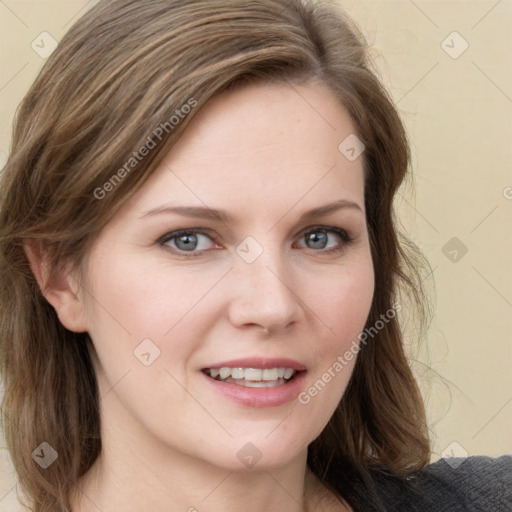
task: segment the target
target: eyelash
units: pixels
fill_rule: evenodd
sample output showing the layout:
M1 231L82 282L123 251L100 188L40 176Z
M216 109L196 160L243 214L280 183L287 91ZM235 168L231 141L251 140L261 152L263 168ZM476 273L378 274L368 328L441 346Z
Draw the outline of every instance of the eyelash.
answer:
M176 248L172 248L166 245L170 241L177 238L182 235L203 235L209 237L213 242L217 242L217 237L215 237L207 230L199 228L191 228L170 232L164 235L157 240L158 244L163 247L166 251L188 258L200 257L208 250L196 251L184 251ZM312 233L323 231L337 234L342 240L341 245L328 249L308 249L315 253L327 254L342 253L355 240L344 230L336 227L320 226L315 226L302 232L299 238L300 239Z

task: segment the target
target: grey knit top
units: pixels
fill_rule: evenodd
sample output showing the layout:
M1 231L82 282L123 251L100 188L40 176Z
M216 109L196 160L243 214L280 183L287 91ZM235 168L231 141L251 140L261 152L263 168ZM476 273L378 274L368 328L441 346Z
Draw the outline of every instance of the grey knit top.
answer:
M349 501L355 512L499 512L512 512L512 456L504 455L496 458L484 456L473 456L466 458L457 458L441 459L427 466L412 476L405 479L387 474L374 475L377 482L376 495L372 495L361 485Z
M458 458L442 459L427 466L412 477L405 479L393 475L375 474L374 478L378 482L376 496L363 486L356 486L354 494L348 500L355 512L512 512L512 456L505 455L497 458L482 456L473 456L466 458Z

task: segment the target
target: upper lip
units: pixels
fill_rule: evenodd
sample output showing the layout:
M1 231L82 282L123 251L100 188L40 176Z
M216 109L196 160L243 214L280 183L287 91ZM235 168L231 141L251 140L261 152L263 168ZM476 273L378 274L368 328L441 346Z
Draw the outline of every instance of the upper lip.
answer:
M205 367L202 369L219 369L223 367L234 368L252 368L267 369L283 367L293 369L297 371L301 371L306 369L305 365L295 360L288 358L276 358L254 357L249 358L235 359L213 364Z

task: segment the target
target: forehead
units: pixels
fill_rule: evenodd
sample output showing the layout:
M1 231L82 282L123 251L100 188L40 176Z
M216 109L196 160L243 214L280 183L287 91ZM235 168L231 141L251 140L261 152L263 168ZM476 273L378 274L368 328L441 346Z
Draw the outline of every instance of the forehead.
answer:
M339 149L340 143L355 132L351 118L339 99L324 85L313 82L301 85L289 83L245 85L215 97L195 117L165 160L133 198L132 205L139 211L167 203L182 206L206 206L279 215L279 209L288 209L299 201L304 208L317 206L318 201L334 201L343 198L361 203L364 194L363 157L350 161Z

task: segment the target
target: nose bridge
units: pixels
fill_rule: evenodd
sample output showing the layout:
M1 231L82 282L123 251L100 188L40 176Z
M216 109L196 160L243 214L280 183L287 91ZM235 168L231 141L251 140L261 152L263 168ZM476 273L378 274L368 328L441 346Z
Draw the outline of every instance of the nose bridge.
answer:
M284 327L297 318L299 306L296 296L293 292L293 277L286 260L286 256L280 248L276 247L271 250L258 244L259 249L254 242L250 240L242 242L237 250L238 256L235 265L234 278L238 283L236 296L231 306L232 321L237 324L247 323L263 325L263 327L277 329Z

